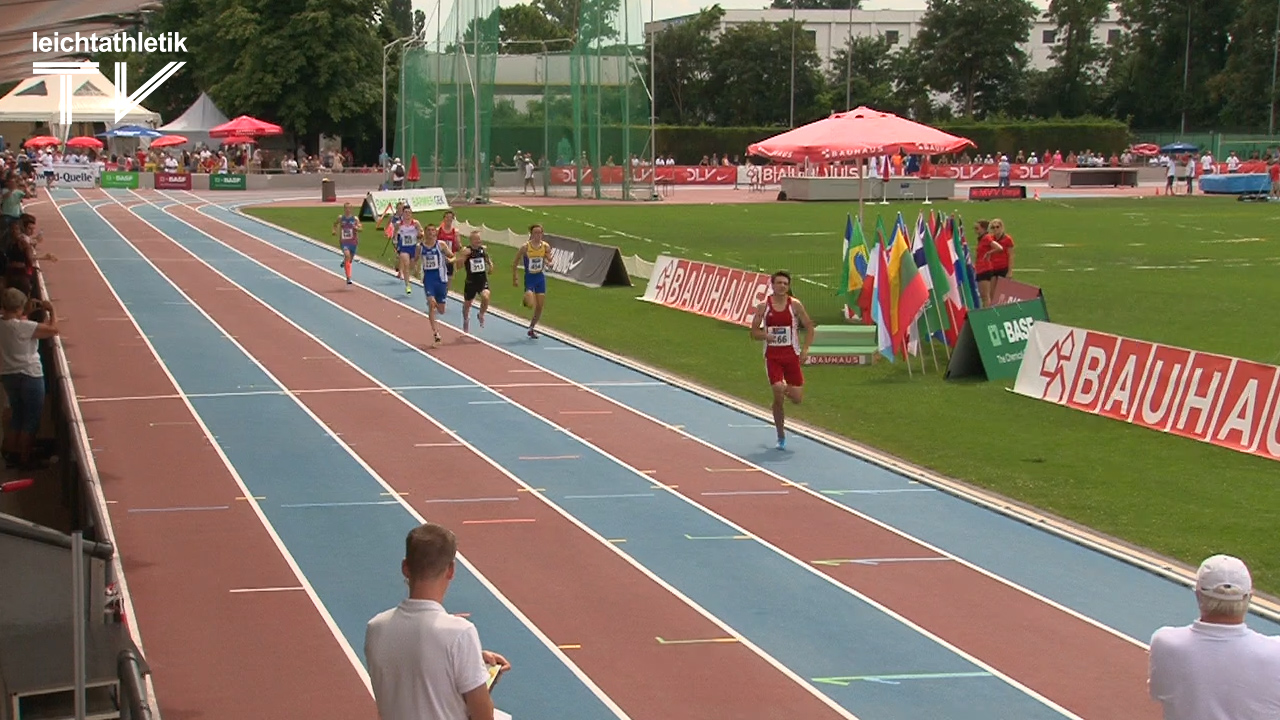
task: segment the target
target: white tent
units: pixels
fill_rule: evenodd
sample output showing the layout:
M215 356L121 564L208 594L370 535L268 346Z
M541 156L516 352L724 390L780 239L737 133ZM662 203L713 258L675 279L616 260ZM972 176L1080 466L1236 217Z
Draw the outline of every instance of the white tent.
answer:
M61 76L33 76L21 82L0 100L0 122L24 123L45 122L52 128L56 136L66 138L70 129L60 126L60 90ZM105 123L109 127L120 124L135 124L153 127L160 122L160 115L140 106L136 107L117 124L115 117L115 85L100 73L70 75L72 98L72 122L77 126L82 123Z
M212 145L212 140L208 131L217 126L228 122L228 118L204 92L179 118L159 128L160 132L178 134L188 138L190 144L202 142L208 145Z

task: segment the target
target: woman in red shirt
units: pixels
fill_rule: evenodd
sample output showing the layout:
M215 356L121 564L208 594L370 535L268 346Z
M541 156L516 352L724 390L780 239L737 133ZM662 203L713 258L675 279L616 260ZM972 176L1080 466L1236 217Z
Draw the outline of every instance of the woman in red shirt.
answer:
M977 252L978 258L975 267L983 307L989 307L994 303L995 288L999 278L1006 278L1010 275L1013 261L1014 241L1012 237L1006 234L1003 221L999 219L993 219L988 226L989 232L980 238Z

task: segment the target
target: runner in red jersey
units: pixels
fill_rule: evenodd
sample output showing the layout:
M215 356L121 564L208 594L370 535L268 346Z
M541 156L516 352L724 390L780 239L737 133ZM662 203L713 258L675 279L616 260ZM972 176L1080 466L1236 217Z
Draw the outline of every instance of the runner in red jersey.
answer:
M777 446L779 450L785 450L785 420L784 397L799 405L802 400L804 380L802 366L806 360L815 334L814 325L803 304L791 295L791 275L785 271L778 271L771 276L773 295L756 309L751 332L753 339L765 341L764 353L768 378L773 392L772 410L778 439ZM798 335L800 328L804 329L805 337L802 345Z
M448 246L455 256L461 249L460 241L457 228L454 226L455 214L451 209L444 213L441 224L437 231L438 241ZM450 287L456 268L451 263L448 268L448 277L446 285Z

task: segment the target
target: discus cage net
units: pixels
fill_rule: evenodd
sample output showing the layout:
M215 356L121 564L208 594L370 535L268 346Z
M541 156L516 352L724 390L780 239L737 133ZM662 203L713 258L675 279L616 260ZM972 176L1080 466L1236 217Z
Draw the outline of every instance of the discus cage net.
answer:
M419 187L442 187L453 202L485 202L494 194L535 194L596 199L648 199L656 196L651 161L653 154L652 99L641 0L581 0L574 37L559 40L501 42L498 0L454 0L449 16L401 52L400 83L394 149L407 166L415 155L419 166ZM531 174L525 166L524 157L533 162Z

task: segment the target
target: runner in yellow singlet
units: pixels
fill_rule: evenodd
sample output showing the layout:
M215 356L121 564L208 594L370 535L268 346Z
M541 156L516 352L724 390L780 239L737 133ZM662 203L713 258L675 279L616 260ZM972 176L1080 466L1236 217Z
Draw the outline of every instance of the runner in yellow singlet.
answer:
M519 248L513 263L513 286L518 287L518 272L522 264L525 272L524 279L525 290L523 303L525 307L533 307L534 313L527 334L530 338L537 338L536 326L540 320L545 303L546 283L545 271L552 259L552 247L543 239L543 227L539 224L530 225L530 240Z

